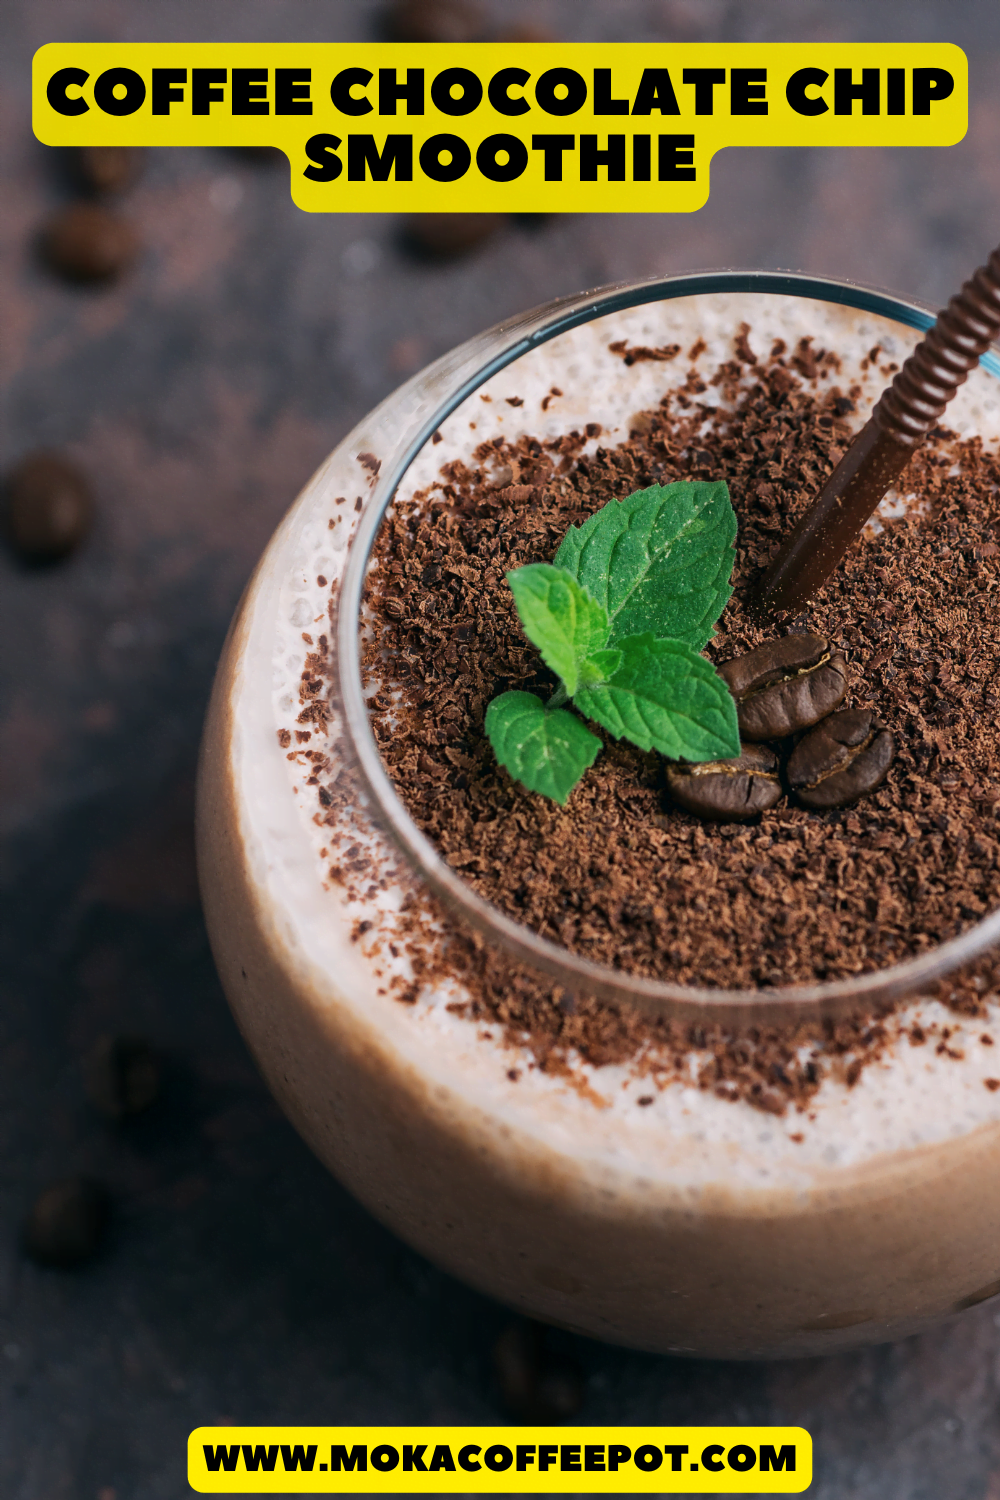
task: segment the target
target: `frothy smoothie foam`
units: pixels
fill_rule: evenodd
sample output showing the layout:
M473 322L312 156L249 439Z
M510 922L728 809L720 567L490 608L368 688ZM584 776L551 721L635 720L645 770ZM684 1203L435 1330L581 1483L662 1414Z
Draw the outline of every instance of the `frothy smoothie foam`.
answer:
M539 1066L538 1048L490 1018L469 1019L461 969L440 964L442 919L427 915L423 892L342 768L342 724L325 665L332 657L331 599L361 510L403 424L439 398L391 398L329 458L283 523L250 586L223 657L206 735L200 797L201 872L210 931L227 994L271 1087L319 1156L379 1217L440 1264L515 1306L587 1333L648 1348L724 1356L817 1352L900 1335L1000 1291L998 1167L1000 1014L987 992L965 1017L929 996L908 1001L882 1022L877 1056L853 1077L812 1040L821 1082L801 1108L770 1113L698 1085L707 1054L695 1044L659 1063L651 1043L604 1067L569 1054L555 1071ZM759 351L805 339L840 356L837 386L862 388L851 421L858 427L884 384L886 362L901 363L920 335L894 319L801 296L727 290L642 305L589 322L529 352L481 385L445 420L405 473L400 502L435 484L443 469L493 438L582 436L574 457L626 441L632 418L687 381L693 345L703 373L729 362L742 323ZM959 438L1000 436L997 381L979 369L947 413ZM697 393L706 406L729 400L723 382ZM496 486L517 481L498 459ZM422 968L421 929L436 959ZM887 514L913 502L891 495ZM622 350L648 351L628 364Z

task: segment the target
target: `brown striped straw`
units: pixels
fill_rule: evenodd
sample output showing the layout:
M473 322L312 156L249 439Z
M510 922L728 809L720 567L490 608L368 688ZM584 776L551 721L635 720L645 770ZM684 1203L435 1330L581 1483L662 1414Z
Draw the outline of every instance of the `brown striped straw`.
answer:
M882 499L982 355L1000 332L1000 247L954 296L880 397L868 421L843 456L810 509L800 519L757 584L749 607L758 620L799 610L825 582L860 533Z

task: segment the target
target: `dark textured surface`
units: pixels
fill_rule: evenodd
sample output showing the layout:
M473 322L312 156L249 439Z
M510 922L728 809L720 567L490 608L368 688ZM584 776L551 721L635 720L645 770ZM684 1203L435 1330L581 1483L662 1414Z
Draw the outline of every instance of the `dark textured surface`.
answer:
M507 229L468 258L440 267L408 259L390 220L305 216L291 206L284 170L208 150L150 154L144 178L121 202L146 246L136 270L109 290L68 289L40 268L32 249L41 226L69 194L56 155L33 142L28 123L28 67L33 48L52 39L345 39L372 35L375 7L346 0L8 0L0 12L1 467L38 445L63 446L91 473L99 501L98 527L83 553L53 571L29 572L0 557L0 1494L7 1500L169 1500L187 1494L183 1446L190 1427L211 1421L473 1421L498 1417L487 1352L506 1314L432 1269L383 1231L326 1176L268 1100L225 1010L199 916L189 841L191 785L201 714L229 613L269 532L311 470L362 413L415 367L504 315L559 294L616 278L709 265L790 266L873 281L938 302L993 248L1000 174L1000 7L977 0L755 0L493 1L493 17L531 15L561 35L582 39L955 40L970 52L973 119L967 141L947 152L731 151L716 160L710 204L693 218L586 218ZM817 1443L816 1496L892 1500L1000 1500L997 1394L1000 1318L992 1303L923 1338L850 1357L764 1366L684 1364L566 1339L588 1374L584 1421L782 1421L808 1425ZM39 1270L19 1254L18 1225L40 1187L80 1172L102 1178L114 1192L115 1218L103 1258L75 1274ZM109 1127L86 1101L80 1064L99 1035L114 1030L146 1034L167 1054L163 1097L146 1117Z

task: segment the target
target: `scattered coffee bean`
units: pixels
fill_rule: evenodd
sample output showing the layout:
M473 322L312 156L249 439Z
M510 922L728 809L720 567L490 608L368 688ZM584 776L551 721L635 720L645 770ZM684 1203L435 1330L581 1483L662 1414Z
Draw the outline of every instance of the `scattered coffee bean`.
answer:
M506 221L503 215L491 214L424 213L411 216L406 222L403 232L404 239L409 248L426 257L440 259L462 255L474 249L498 231Z
M115 194L123 191L135 182L141 169L143 154L142 148L123 146L85 146L78 148L77 159L78 171L86 186L94 192L105 194Z
M842 654L831 651L830 642L815 634L791 635L764 644L739 657L720 665L718 669L736 700L740 737L753 741L782 739L809 727L826 716L841 703L847 691L847 668Z
M383 16L382 30L387 40L398 42L437 42L466 43L487 40L486 26L478 10L463 0L398 0Z
M43 451L28 455L8 476L5 486L5 528L11 548L27 562L47 562L66 556L78 547L90 530L94 509L92 495L86 478L74 464L57 454Z
M86 1178L71 1178L54 1183L42 1192L31 1208L23 1229L23 1243L26 1254L39 1265L68 1269L84 1264L96 1254L102 1242L109 1218L110 1202L107 1192L101 1185Z
M277 167L281 165L287 166L288 160L286 153L277 147L269 145L245 145L229 147L232 154L242 160L255 165Z
M98 204L78 203L61 210L50 222L43 234L42 246L45 257L52 268L68 279L84 282L107 281L120 275L134 259L138 249L137 238L131 226Z
M527 213L510 214L510 221L514 224L529 230L535 230L543 228L551 222L553 215L545 212L527 212Z
M579 1411L584 1397L582 1373L574 1361L550 1354L545 1345L545 1331L538 1323L525 1320L513 1323L500 1335L493 1349L493 1364L503 1408L514 1421L531 1425L544 1425L567 1421Z
M704 819L718 822L745 821L774 806L782 797L777 758L766 746L751 743L741 747L741 754L736 758L693 765L668 765L666 772L667 787L674 801L684 809Z
M550 43L559 40L551 31L528 20L522 20L503 27L494 35L494 40L498 42L517 43Z
M788 761L787 774L789 786L803 805L816 810L843 806L876 789L885 778L895 754L894 740L890 731L875 723L870 710L848 709L830 715L799 742Z
M157 1057L146 1041L135 1036L104 1037L91 1050L84 1062L84 1078L87 1095L96 1110L108 1118L116 1121L139 1114L155 1102L159 1092L160 1072Z

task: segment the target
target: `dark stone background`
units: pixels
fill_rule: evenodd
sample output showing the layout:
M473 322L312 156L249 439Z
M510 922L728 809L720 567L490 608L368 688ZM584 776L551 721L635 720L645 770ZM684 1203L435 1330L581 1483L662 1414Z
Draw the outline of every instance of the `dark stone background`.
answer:
M31 573L0 557L0 906L0 1494L8 1500L172 1500L187 1493L183 1451L191 1427L220 1421L467 1422L500 1418L488 1352L507 1315L423 1262L378 1226L326 1176L270 1102L237 1036L216 981L200 917L191 854L191 788L200 721L226 622L261 546L304 480L360 415L414 368L501 317L554 296L623 277L706 266L795 267L876 282L935 301L946 298L997 240L1000 8L991 0L608 0L538 0L532 16L569 39L953 40L967 48L972 69L971 129L951 151L730 151L716 160L710 204L694 217L590 217L508 229L471 257L438 267L409 259L389 218L303 215L290 202L285 171L213 151L154 152L124 207L145 241L141 265L112 290L74 291L41 270L32 249L39 226L68 193L55 157L29 133L29 57L46 40L336 40L371 36L376 8L365 0L6 0L0 12L2 468L39 444L63 446L88 469L100 498L99 524L86 550L61 568ZM1000 1500L997 1382L1000 1317L992 1303L925 1337L851 1356L772 1365L687 1364L566 1339L588 1377L582 1421L802 1422L816 1438L816 1496L893 1500ZM47 1180L85 1170L106 1180L117 1208L105 1255L77 1274L38 1270L19 1255L19 1223ZM107 1128L85 1102L79 1061L96 1037L114 1030L145 1033L167 1056L165 1097L130 1129ZM531 0L492 0L492 15L524 18Z

